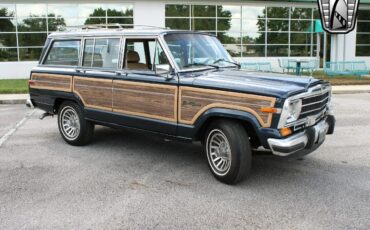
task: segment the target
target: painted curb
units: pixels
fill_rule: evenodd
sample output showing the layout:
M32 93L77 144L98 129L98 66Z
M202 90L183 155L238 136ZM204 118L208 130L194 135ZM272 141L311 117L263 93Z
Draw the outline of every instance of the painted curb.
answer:
M0 104L26 104L26 101L28 100L24 99L3 99L5 100L0 100Z

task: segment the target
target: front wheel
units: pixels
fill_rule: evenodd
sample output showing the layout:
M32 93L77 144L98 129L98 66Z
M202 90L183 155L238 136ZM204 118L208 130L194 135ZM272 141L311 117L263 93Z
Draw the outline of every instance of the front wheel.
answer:
M235 184L245 178L249 173L251 166L251 162L252 154L248 134L242 125L237 122L229 120L215 120L208 128L205 135L204 146L207 157L209 167L212 173L218 180L227 184Z
M59 130L64 140L69 144L77 146L84 145L88 143L92 139L94 128L94 124L84 119L82 110L75 102L66 101L60 106L58 114L58 124Z

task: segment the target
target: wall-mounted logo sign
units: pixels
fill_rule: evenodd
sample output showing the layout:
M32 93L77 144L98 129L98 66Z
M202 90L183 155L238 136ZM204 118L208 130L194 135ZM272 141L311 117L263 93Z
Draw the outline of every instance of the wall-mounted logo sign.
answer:
M356 21L357 9L358 11L359 0L318 0L322 23L324 30L330 33L347 33L353 30L355 26Z

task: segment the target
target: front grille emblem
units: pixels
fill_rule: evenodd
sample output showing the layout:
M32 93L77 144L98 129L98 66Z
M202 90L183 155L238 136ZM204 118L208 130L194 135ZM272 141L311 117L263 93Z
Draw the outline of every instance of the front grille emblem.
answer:
M322 23L324 30L330 33L347 33L353 30L355 26L356 21L357 9L358 11L359 0L318 0Z

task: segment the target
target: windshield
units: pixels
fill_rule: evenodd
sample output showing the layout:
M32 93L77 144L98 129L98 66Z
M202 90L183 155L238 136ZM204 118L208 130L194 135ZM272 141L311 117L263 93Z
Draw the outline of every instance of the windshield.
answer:
M201 34L181 33L175 34L168 34L164 36L164 38L177 64L181 70L209 67L235 67L232 60L230 56L224 48L217 38L209 35Z

